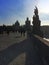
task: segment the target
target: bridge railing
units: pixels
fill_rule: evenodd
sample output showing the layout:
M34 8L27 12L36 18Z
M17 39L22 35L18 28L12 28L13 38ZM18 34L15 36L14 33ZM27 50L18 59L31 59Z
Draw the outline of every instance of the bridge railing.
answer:
M44 44L48 46L49 46L49 41L48 41L37 35L34 35L34 37L36 37L38 39Z
M41 58L45 60L42 61L47 63L47 65L49 65L49 42L45 40L41 37L37 35L33 35L34 41L34 48L35 46L37 50L38 47L38 50L36 51L38 51Z

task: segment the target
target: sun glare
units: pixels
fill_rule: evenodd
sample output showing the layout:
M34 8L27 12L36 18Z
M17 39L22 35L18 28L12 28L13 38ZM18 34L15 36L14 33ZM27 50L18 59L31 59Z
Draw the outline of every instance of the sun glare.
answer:
M39 0L37 7L38 7L39 11L39 13L43 13L48 14L49 12L49 0Z

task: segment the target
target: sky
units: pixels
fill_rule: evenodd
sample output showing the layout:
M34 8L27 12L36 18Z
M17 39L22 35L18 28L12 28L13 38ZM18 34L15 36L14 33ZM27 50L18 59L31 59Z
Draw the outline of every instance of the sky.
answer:
M17 19L18 21L19 19L19 21L21 25L25 24L25 21L28 16L29 18L29 19L31 22L32 24L32 18L34 14L35 5L36 7L37 5L39 12L39 17L41 21L41 25L49 25L49 0L0 0L0 25L4 25L3 24L7 25L11 25L15 23Z

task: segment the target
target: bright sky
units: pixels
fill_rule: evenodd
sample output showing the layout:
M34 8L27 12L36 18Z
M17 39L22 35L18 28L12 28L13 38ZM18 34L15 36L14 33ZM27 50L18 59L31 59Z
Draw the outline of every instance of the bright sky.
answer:
M49 0L39 0L38 2L38 6L37 4L39 10L39 14L41 22L41 25L49 25Z
M27 16L28 18L29 16L29 18L32 22L33 12L36 4L36 6L37 6L39 10L39 14L41 22L41 25L49 25L49 0L0 0L0 25L5 24L14 24L16 20L19 20L20 24L24 24Z

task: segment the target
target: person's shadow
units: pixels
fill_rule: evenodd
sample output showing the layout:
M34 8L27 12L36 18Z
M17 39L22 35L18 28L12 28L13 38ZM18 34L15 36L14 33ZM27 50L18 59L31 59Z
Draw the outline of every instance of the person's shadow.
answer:
M33 39L34 41L33 37L32 39L29 38L19 43L17 43L7 48L2 51L0 51L0 65L7 65L18 56L24 52L25 52L26 56L26 58L25 65L42 65L42 63L39 56L38 51L37 52L35 48L34 50L33 43Z

